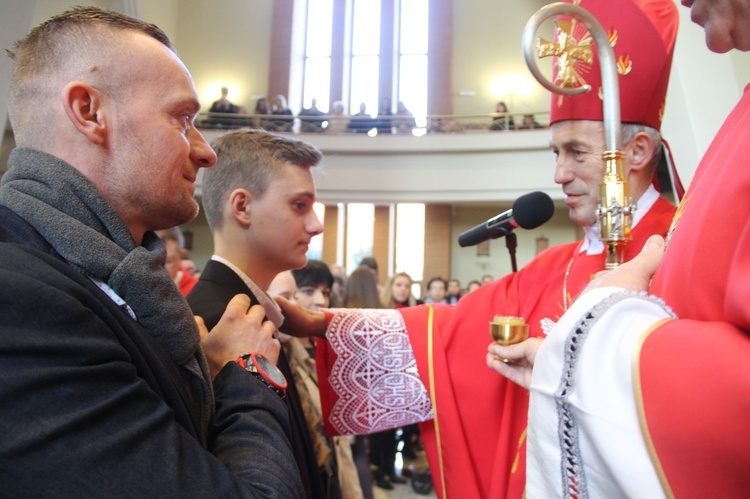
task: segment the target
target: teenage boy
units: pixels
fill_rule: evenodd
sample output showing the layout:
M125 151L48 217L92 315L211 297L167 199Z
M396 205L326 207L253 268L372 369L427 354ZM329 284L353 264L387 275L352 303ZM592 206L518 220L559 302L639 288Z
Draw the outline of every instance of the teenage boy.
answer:
M211 144L217 155L217 165L203 179L203 205L214 240L214 253L188 297L188 302L196 315L201 316L209 328L216 322L231 299L238 294L248 295L253 304L261 304L265 309L266 317L279 327L284 319L276 304L265 292L276 275L287 270L304 266L310 239L323 231L323 227L313 210L316 194L311 169L321 160L321 153L314 147L298 140L258 130L238 130L215 139ZM285 356L280 353L278 367L288 381L285 400L290 410L293 450L308 497L324 497L325 485L317 464L297 392Z

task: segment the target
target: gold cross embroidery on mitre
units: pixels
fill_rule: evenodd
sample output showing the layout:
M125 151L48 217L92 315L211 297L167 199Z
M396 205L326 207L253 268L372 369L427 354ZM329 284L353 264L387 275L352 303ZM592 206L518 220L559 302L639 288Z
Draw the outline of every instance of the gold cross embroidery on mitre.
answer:
M573 88L587 83L576 69L575 65L582 63L591 66L593 59L593 50L591 46L592 39L588 33L579 41L572 35L575 27L575 21L559 19L555 21L557 32L557 43L539 39L537 48L539 58L550 57L558 57L556 62L558 71L554 82L564 88Z

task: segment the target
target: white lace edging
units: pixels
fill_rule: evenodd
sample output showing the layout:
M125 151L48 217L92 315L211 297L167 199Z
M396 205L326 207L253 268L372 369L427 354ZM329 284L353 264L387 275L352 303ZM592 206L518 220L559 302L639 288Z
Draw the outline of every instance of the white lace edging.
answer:
M387 309L333 309L334 317L325 336L337 357L329 375L328 382L338 396L329 418L330 423L342 434L367 434L432 419L433 413L429 395L420 378L412 349L402 316L398 311Z

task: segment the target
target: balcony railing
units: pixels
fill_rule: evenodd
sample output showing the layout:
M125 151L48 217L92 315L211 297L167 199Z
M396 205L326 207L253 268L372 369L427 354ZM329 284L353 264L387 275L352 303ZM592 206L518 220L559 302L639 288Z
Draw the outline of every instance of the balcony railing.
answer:
M431 115L424 117L418 117L393 115L377 117L362 116L318 115L311 116L269 115L212 113L201 113L197 122L198 128L213 129L261 128L269 131L299 133L359 134L378 135L407 134L419 136L426 134L447 133L465 133L515 131L548 128L549 112L537 112L535 113L491 113L476 115Z

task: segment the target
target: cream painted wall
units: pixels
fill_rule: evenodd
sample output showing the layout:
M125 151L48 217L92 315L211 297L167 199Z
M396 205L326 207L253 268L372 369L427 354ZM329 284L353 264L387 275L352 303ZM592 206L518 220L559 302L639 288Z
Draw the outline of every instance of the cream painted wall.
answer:
M178 42L178 24L179 0L161 0L155 1L151 0L149 1L142 1L141 7L144 20L157 25L165 32L172 42L179 49Z
M138 5L143 14L143 19L161 27L175 44L181 58L192 73L203 107L208 108L219 96L221 85L230 87L230 100L252 111L256 97L267 94L273 1L263 0L207 0L184 2L177 0L144 0ZM110 2L106 0L85 0L73 2L69 0L39 0L31 25L36 25L73 5L92 5L110 8Z
M179 2L178 29L176 45L182 59L192 74L203 108L208 109L213 101L220 97L220 88L226 85L230 88L229 99L252 113L258 96L266 96L268 89L270 58L271 25L274 1L266 0L208 0L202 1Z
M549 0L459 0L454 1L452 84L454 114L478 114L494 112L498 101L504 99L511 112L523 112L546 111L549 106L549 94L531 76L523 59L520 40L525 23L538 9L547 4Z
M31 26L35 26L43 22L53 15L60 13L76 5L87 6L96 6L105 8L109 8L109 2L106 0L83 0L79 1L63 0L38 0Z
M452 230L452 246L451 277L459 279L464 288L470 280L480 280L482 275L489 274L497 279L511 272L511 261L505 238L490 240L490 256L478 256L476 247L461 248L458 244L458 237L463 232L510 208L511 204L498 203L496 207L491 208L465 207L457 207L454 211ZM536 238L544 236L549 240L549 246L572 242L578 239L577 228L569 219L566 206L557 206L552 219L541 227L531 230L516 230L518 245L516 251L517 267L520 269L536 255Z

